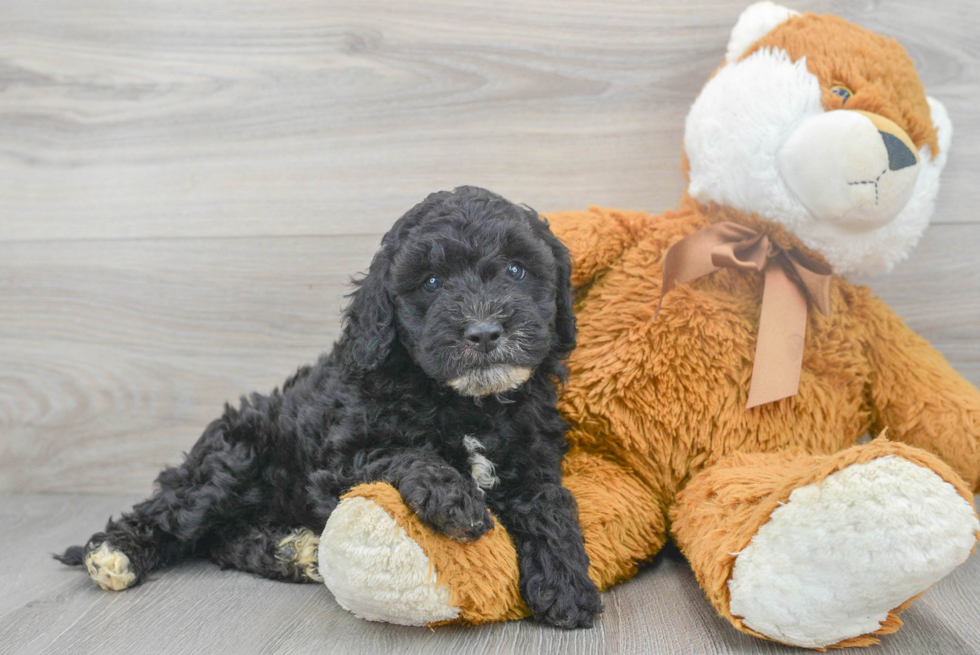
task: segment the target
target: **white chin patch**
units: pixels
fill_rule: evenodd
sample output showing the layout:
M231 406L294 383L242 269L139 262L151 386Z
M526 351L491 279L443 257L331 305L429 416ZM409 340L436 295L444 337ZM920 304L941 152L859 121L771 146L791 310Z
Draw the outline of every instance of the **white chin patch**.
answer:
M869 182L853 186L850 194L831 197L815 193L809 195L817 217L784 180L778 159L782 147L805 122L838 112L824 112L819 81L807 70L805 57L793 63L784 50L762 49L743 59L723 66L705 86L688 114L685 129L685 148L690 164L689 194L703 204L714 202L782 224L808 247L822 254L840 276L863 276L886 271L906 257L915 246L931 217L945 154L933 161L928 147L920 149L915 184L910 181L914 171L893 171L879 178L860 170L850 182ZM823 205L850 198L847 204L867 207L880 200L889 187L887 204L870 223L850 222L845 215L838 220L820 220L818 216L834 209ZM929 99L943 152L948 141L949 122L939 102ZM793 182L802 189L809 184L797 173ZM860 148L863 141L858 138L853 147ZM858 155L852 159L859 164L863 161Z
M967 559L976 542L975 533L980 527L974 508L934 472L891 455L850 466L821 481L793 490L788 502L777 508L737 558L729 583L731 612L752 629L778 642L816 649L878 630L890 611L934 584Z
M475 397L482 397L497 393L501 393L513 390L517 388L529 379L533 369L525 367L510 365L496 365L470 371L459 377L449 381L448 385L461 395Z
M455 619L461 610L450 604L449 588L438 584L437 576L423 550L387 512L371 500L359 497L343 499L332 513L319 542L319 573L341 607L364 619L404 625L421 626L430 623Z

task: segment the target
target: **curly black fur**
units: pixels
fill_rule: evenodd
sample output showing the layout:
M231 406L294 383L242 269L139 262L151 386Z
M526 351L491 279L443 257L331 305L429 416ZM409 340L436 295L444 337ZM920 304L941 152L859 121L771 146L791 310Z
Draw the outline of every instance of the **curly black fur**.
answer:
M512 535L518 550L522 596L537 618L566 628L590 626L601 607L598 591L590 579L573 497L560 485L565 426L556 408L556 385L566 374L562 361L575 345L568 252L532 209L521 207L481 188L464 187L431 195L395 223L351 297L340 341L313 366L305 366L270 395L251 394L210 424L180 466L163 470L152 496L90 538L85 548L71 547L59 559L67 564L81 564L85 555L105 542L126 554L139 583L154 570L193 555L209 556L222 564L279 579L299 579L295 572L285 571L275 549L281 538L304 526L319 534L343 493L358 483L383 480L392 483L423 522L457 540L476 540L493 526L486 510L491 509ZM485 490L475 485L464 437L478 438L500 481ZM500 382L499 371L529 371L529 378ZM484 336L469 336L476 325Z

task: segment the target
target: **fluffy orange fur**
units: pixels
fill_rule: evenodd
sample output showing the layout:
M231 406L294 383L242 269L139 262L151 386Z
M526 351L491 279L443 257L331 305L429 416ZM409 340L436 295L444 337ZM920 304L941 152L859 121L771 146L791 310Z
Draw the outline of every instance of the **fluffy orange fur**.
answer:
M560 404L571 427L563 481L576 498L593 578L602 590L631 576L672 537L688 558L710 601L736 628L756 635L728 611L728 585L734 557L793 489L822 479L846 465L892 454L934 471L972 502L971 492L980 491L980 393L866 288L833 277L830 315L809 311L799 394L746 411L763 287L763 275L722 270L676 289L665 298L658 321L652 321L660 297L663 257L672 244L710 223L732 220L767 234L782 249L798 248L823 261L781 226L719 206L704 206L685 195L677 209L660 215L600 208L548 215L553 230L572 251L580 345L570 359L570 377ZM784 48L795 58L806 54L808 67L822 81L827 108L839 108L840 99L828 93L835 83L862 89L846 106L877 112L902 126L918 146L928 143L936 154L936 137L922 87L901 46L831 16L806 15L783 24L755 46ZM526 615L517 590L517 570L509 537L501 526L473 545L458 544L428 532L391 491L375 497L422 546L463 612L462 621L476 623ZM901 606L892 613L875 634L897 631ZM864 433L878 434L888 428L888 439L855 446ZM836 646L875 644L875 635L862 635ZM875 39L876 48L857 47L866 39Z

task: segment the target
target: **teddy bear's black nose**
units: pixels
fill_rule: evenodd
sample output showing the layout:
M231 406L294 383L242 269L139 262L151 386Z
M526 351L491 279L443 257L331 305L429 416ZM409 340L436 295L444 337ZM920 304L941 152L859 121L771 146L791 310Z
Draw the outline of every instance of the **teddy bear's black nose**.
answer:
M879 131L886 147L889 159L889 170L896 171L916 164L917 160L914 152L900 139L893 135L883 131Z
M486 353L490 352L497 347L499 339L503 332L503 328L499 323L491 322L481 322L472 325L465 330L464 335L465 339L477 350Z

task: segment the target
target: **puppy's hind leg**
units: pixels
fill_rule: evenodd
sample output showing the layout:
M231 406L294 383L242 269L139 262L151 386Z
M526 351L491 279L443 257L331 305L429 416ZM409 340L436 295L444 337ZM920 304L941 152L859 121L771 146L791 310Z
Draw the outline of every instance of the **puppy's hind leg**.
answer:
M263 499L258 473L259 461L257 443L266 428L258 412L246 414L227 407L224 417L211 423L180 466L165 469L157 479L158 491L117 520L109 520L105 531L94 534L84 547L74 546L55 558L68 565L84 564L89 574L103 589L119 591L140 583L153 571L178 561L193 553L198 544L220 526L252 516Z
M307 528L288 529L280 526L259 525L243 526L223 530L221 536L216 537L210 552L211 558L223 568L232 568L257 574L270 579L295 582L324 582L318 571L318 555L319 535Z
M72 546L60 555L54 555L56 559L67 565L84 565L91 578L104 590L122 591L143 581L149 572L186 555L190 548L169 536L156 530L145 507L152 502L153 498L135 506L131 512L122 516L118 521L110 519L104 532L95 533L84 546Z

